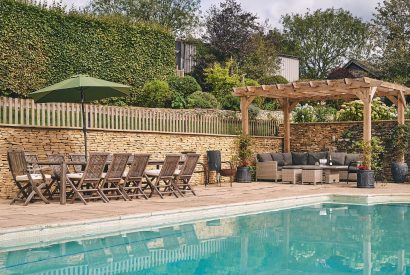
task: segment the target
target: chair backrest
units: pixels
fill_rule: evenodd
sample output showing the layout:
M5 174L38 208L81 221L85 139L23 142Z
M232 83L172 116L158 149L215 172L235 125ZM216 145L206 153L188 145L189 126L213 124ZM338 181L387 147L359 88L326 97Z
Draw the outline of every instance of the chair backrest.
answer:
M180 177L190 177L192 176L194 172L198 161L200 156L201 155L197 154L187 153L185 157L185 161L179 174Z
M50 154L46 156L50 162L56 162L60 163L64 162L65 159L64 154ZM53 174L58 177L61 177L61 165L49 165L51 166L53 170Z
M111 158L111 162L108 169L105 179L114 179L121 180L123 175L129 159L131 155L132 154L124 153L117 153L112 155L114 156ZM108 159L109 161L109 156Z
M101 175L107 163L109 153L90 153L90 155L87 162L86 168L85 168L82 180L85 181L95 181L100 180Z
M126 181L127 180L137 180L142 178L147 167L150 156L150 154L134 154L133 156L133 160L129 168Z
M24 152L26 161L29 169L32 168L37 169L39 168L38 161L38 155L34 153L32 153Z
M173 177L178 166L181 156L180 154L169 154L167 155L166 155L164 163L159 174L159 177Z
M207 151L207 158L208 170L211 171L215 171L219 172L221 169L221 152L218 150L215 150L211 151Z
M69 157L71 161L76 162L86 162L86 159L84 154L69 154ZM83 166L81 165L74 165L74 172L77 173L81 173L83 169Z
M12 150L7 152L7 157L9 165L9 167L14 179L17 177L15 176L23 175L27 174L28 166L25 155L24 151L18 150Z

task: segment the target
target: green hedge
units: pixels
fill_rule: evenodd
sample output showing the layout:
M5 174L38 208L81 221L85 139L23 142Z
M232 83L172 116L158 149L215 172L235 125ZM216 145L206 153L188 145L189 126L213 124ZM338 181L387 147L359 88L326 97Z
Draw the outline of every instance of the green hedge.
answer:
M77 13L67 14L61 11L43 8L33 5L11 0L0 0L0 95L11 95L24 96L30 92L70 77L72 75L81 73L108 80L128 84L136 88L142 87L147 80L156 79L165 79L175 73L175 39L169 31L157 25L142 23L129 23L117 18L106 18Z

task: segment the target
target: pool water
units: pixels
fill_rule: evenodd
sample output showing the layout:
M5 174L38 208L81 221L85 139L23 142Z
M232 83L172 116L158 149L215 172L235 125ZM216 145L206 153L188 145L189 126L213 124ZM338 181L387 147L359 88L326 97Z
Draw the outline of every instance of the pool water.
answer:
M406 204L368 206L326 204L315 206L200 222L146 231L124 233L103 238L91 238L7 252L7 248L0 248L0 274L214 274L344 274L348 273L365 274L410 274L410 205Z

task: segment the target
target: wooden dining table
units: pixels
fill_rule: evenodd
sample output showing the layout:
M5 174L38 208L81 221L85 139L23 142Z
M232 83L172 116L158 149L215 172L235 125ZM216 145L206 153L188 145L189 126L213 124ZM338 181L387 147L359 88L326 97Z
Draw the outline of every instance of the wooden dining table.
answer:
M66 175L68 170L67 168L68 166L79 165L85 166L88 163L85 161L65 161L61 162L53 161L39 161L35 163L41 166L53 166L60 165L61 167L61 178L59 182L60 198L60 204L65 206L66 202L66 182L67 180ZM163 165L165 160L149 160L148 165L152 166L156 165L159 170L159 166ZM202 166L203 167L203 171L199 171L204 173L205 186L207 186L208 182L208 180L206 174L206 167L204 163L198 162L197 164ZM185 161L181 160L178 164L183 165ZM109 165L111 161L107 161L107 165ZM130 160L128 164L132 164Z

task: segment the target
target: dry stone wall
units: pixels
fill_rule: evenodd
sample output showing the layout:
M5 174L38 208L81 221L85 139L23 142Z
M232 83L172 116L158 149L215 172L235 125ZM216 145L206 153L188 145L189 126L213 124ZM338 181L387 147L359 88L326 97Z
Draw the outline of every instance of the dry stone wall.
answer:
M159 159L163 158L165 154L186 151L195 151L201 154L200 162L206 163L206 150L221 150L223 158L223 160L230 160L233 155L237 153L237 136L231 136L179 134L169 133L153 133L137 132L115 131L97 131L93 130L88 132L88 143L89 151L120 152L128 152L133 153L146 152L152 154L152 159ZM38 153L40 160L46 160L46 153L79 153L83 152L83 136L81 130L65 129L57 129L49 128L45 129L24 127L12 127L0 126L0 197L5 198L11 197L15 192L14 184L11 177L8 167L7 158L7 150L11 148L21 148L28 152ZM282 139L271 137L255 137L254 142L255 152L260 150L269 152L280 150L282 146ZM197 174L194 179L194 183L203 184L203 179L202 174Z

